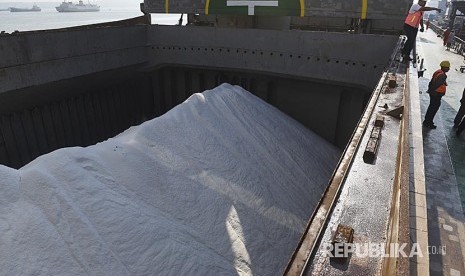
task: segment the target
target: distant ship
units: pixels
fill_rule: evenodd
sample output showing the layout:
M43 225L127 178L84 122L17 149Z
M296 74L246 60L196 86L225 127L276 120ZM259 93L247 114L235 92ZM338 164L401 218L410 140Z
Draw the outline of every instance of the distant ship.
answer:
M10 8L0 8L0 11L10 11Z
M100 6L93 4L85 4L80 0L78 4L74 4L71 2L65 2L67 1L62 2L60 6L56 7L57 12L97 12L100 10Z
M40 12L41 10L41 8L34 4L32 8L19 8L11 7L9 8L10 12Z

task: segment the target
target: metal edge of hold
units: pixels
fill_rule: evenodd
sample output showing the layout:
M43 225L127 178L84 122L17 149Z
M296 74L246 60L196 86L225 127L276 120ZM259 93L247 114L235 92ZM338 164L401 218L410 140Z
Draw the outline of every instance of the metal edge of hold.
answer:
M331 212L338 195L341 189L343 182L356 153L359 147L364 134L365 133L370 119L373 113L381 91L385 84L388 72L386 70L381 77L359 122L351 137L350 142L345 149L343 154L332 176L329 184L326 188L306 227L306 228L296 248L282 275L302 275L306 268L311 255L313 252L322 231L328 220L328 216Z
M409 149L409 108L408 104L410 100L408 84L410 83L409 79L409 68L407 68L403 90L404 92L402 111L401 130L399 136L398 151L396 163L396 167L391 204L386 241L387 245L393 243L407 243L408 247L405 251L410 252L410 237L408 228L403 227L406 219L408 226L409 212L409 199L408 195L409 191ZM386 246L387 256L384 260L381 267L380 275L402 275L409 274L409 262L408 258L400 258L403 256L393 257L389 255L396 252L390 252L390 246ZM403 233L399 230L402 229Z

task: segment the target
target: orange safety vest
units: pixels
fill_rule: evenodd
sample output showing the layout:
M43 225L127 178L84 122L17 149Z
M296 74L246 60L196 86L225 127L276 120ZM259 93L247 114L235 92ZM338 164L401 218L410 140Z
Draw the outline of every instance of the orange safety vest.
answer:
M444 83L440 85L435 91L436 92L443 94L447 93L446 92L446 84ZM432 79L433 82L436 82L438 77L442 74L446 74L440 69L435 72L434 73Z
M413 13L408 13L408 14L405 20L405 23L415 28L418 28L419 26L420 20L423 16L423 11L417 11Z

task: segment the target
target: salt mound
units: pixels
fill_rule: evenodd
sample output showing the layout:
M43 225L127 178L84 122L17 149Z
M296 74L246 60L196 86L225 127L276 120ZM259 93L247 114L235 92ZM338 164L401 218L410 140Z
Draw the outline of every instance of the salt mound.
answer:
M212 90L191 96L187 101L160 117L128 130L117 137L87 148L66 148L42 156L19 170L1 167L0 214L0 266L2 275L260 275L275 275L281 273L297 244L307 222L327 183L340 155L340 151L274 108L239 87L224 84Z

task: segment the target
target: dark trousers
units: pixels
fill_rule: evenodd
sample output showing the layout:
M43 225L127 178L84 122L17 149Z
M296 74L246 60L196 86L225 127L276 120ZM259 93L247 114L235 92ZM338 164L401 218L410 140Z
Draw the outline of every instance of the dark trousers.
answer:
M441 99L444 94L443 94L436 92L429 92L430 98L430 103L427 110L424 121L425 124L433 124L433 119L439 109L439 108L441 104Z
M462 130L465 130L465 120L463 120L458 126L457 133L460 134L464 131Z
M465 130L465 118L464 120L465 112L465 99L462 99L461 101L461 105L457 114L454 120L454 125L456 125L458 126L457 133L459 134ZM465 94L465 91L464 92Z
M402 54L405 56L409 56L414 46L414 45L418 31L418 28L415 28L407 24L404 24L404 27L403 27L405 35L406 35L407 39L402 50Z
M454 125L457 126L461 123L462 120L465 115L465 100L461 100L461 105L456 116L454 120Z

